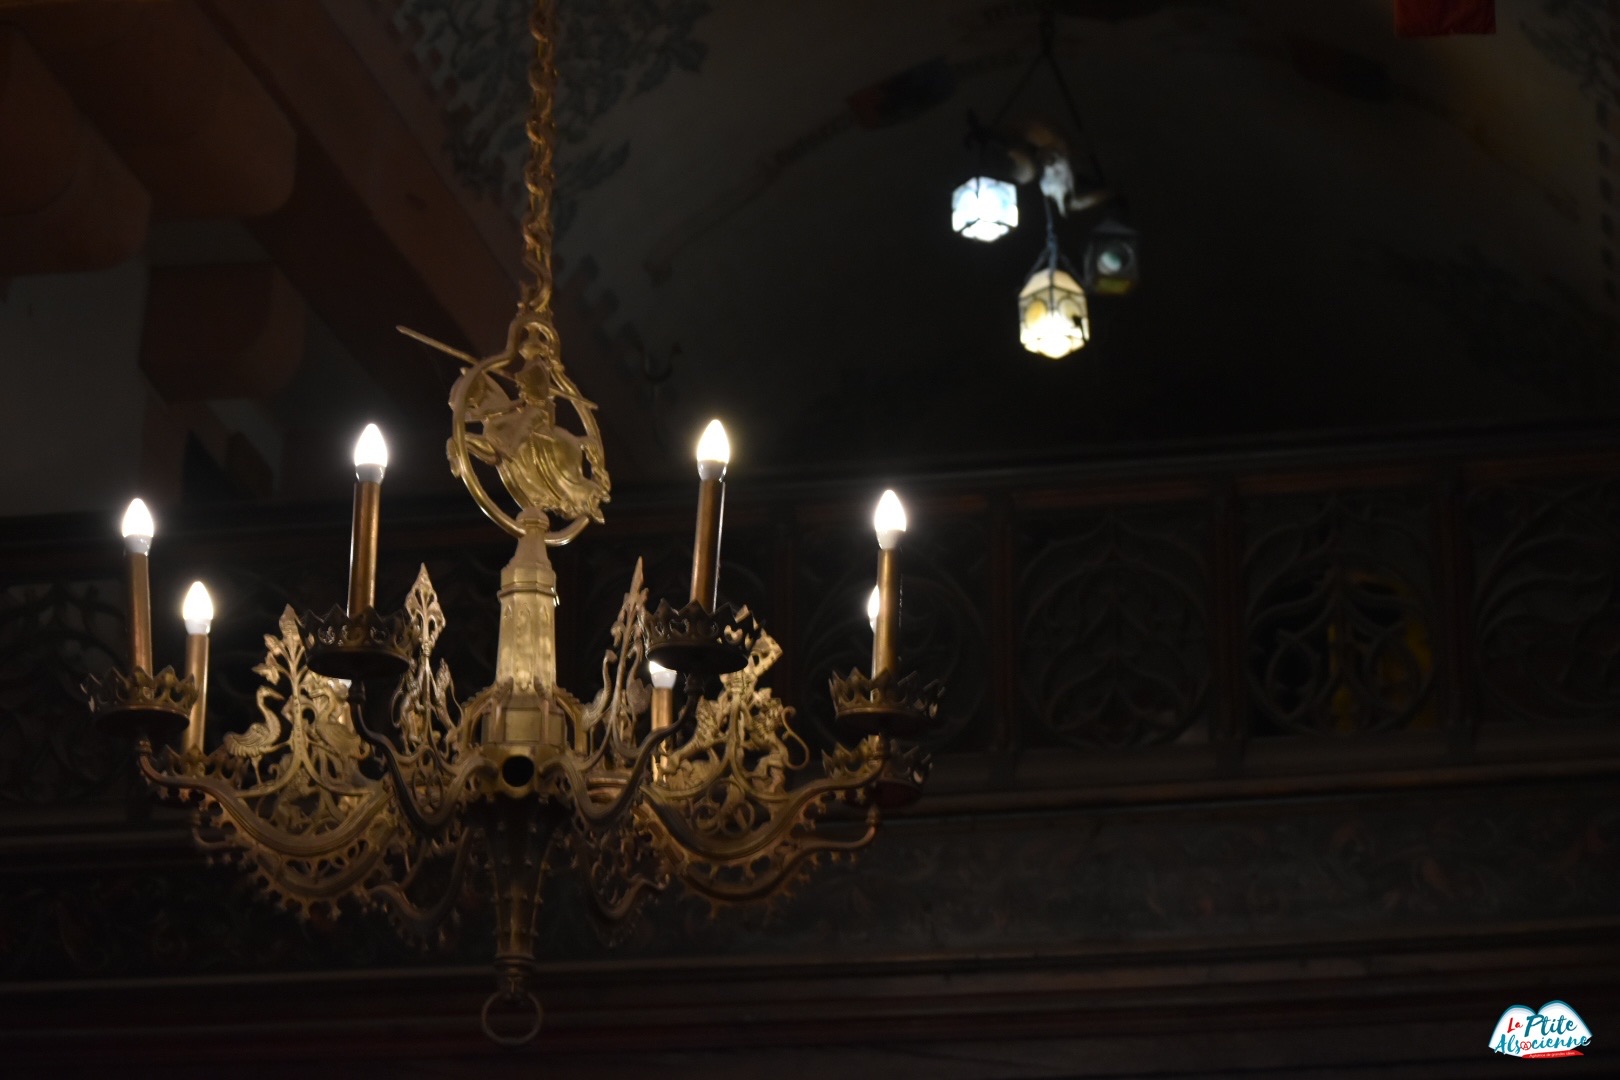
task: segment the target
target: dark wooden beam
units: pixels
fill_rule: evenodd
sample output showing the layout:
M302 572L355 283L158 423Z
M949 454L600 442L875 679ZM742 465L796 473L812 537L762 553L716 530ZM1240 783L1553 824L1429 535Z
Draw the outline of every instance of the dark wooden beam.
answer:
M245 398L268 400L281 391L295 373L303 356L305 321L304 302L279 270L270 262L154 268L149 279L146 315L140 357L141 368L168 403Z
M0 275L79 271L112 267L134 254L145 241L152 203L148 192L75 105L71 97L19 30L0 25Z
M153 196L153 213L160 217L231 217L266 213L284 202L292 187L296 141L291 124L242 61L192 3L145 4L100 0L22 9L14 17L89 118Z

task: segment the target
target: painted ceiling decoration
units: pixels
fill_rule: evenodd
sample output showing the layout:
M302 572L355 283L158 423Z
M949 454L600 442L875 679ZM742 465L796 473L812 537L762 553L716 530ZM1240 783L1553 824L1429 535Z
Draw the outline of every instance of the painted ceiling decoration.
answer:
M527 147L522 118L529 95L526 42L512 27L521 26L527 0L391 0L390 21L408 44L409 53L440 96L451 123L450 154L459 175L471 188L502 201L516 220L523 208L522 170ZM576 199L625 166L630 154L629 140L591 144L592 126L626 97L652 92L677 72L698 73L708 50L695 31L712 6L704 0L567 0L559 9L561 88L556 113L559 148L556 232L565 235L573 216Z

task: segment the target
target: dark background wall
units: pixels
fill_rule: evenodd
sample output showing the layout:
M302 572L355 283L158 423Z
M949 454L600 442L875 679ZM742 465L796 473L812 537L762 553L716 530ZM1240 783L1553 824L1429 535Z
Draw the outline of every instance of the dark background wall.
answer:
M1513 437L1271 450L914 480L906 653L951 682L936 768L923 801L892 819L854 866L828 867L772 909L711 914L703 902L661 898L613 949L597 938L566 875L549 894L542 924L547 1031L531 1051L506 1057L481 1044L474 1013L488 987L489 908L469 899L444 950L414 953L376 916L301 924L192 851L183 815L139 797L122 753L97 735L74 689L80 676L122 656L115 544L74 518L5 535L3 862L0 881L5 1042L19 1063L212 1071L372 1062L429 1075L469 1068L587 1074L925 1071L943 1076L1488 1075L1514 1067L1486 1050L1492 1024L1508 1004L1568 1000L1597 1034L1589 1056L1556 1064L1596 1076L1611 1067L1603 1033L1620 1018L1614 987L1620 836L1613 682L1616 445L1611 431L1563 439ZM724 593L757 609L788 652L772 680L814 740L826 718L825 677L861 651L865 502L838 484L738 491L729 514ZM197 574L216 584L215 727L240 729L254 717L248 668L282 605L325 607L343 579L344 513L314 508L177 520L157 559L160 596ZM501 535L454 504L391 501L385 514L383 596L399 595L424 560L447 607L446 653L464 697L487 680ZM639 500L560 559L565 685L589 698L606 629L635 557L645 553L654 596L679 594L689 560L681 501ZM178 655L171 626L159 636L160 658Z

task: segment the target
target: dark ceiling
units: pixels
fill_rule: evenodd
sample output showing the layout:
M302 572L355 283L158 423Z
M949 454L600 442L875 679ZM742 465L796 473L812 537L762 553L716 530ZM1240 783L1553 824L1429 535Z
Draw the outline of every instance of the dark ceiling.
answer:
M974 166L963 141L970 109L987 116L1004 103L1037 48L1038 4L694 4L676 0L652 5L571 5L566 124L563 254L572 268L591 261L594 291L615 301L600 328L642 346L655 376L671 365L655 410L665 441L678 449L711 411L728 418L749 460L764 468L836 472L874 460L923 466L1158 440L1495 421L1540 421L1612 411L1617 404L1613 303L1606 295L1602 146L1594 43L1582 43L1579 4L1502 3L1495 37L1396 40L1387 3L1060 3L1056 49L1086 130L1076 134L1051 79L1038 71L1007 117L1047 122L1100 162L1143 240L1144 285L1126 299L1094 298L1094 343L1058 362L1019 349L1013 299L1040 246L1038 194L1021 189L1024 228L990 246L948 232L949 192ZM1059 225L1064 250L1078 257L1096 212ZM623 68L582 59L586 47L626 57Z
M1019 349L1014 300L1042 241L1036 190L1021 189L1023 228L991 246L949 232L949 193L975 166L964 141L969 113L995 114L1036 52L1042 4L1031 0L562 0L558 231L564 356L581 387L601 405L610 468L621 486L685 477L690 443L709 415L723 416L735 435L738 472L837 475L1082 455L1158 443L1496 423L1551 424L1617 412L1611 153L1616 77L1600 0L1498 0L1495 35L1406 40L1394 36L1390 0L1057 3L1055 51L1085 129L1077 132L1051 78L1039 71L1006 115L1008 125L1044 122L1102 167L1142 245L1143 284L1128 298L1093 298L1093 343L1062 361ZM400 447L399 485L443 490L444 393L455 369L393 332L403 322L482 353L501 342L517 279L516 184L524 153L528 0L291 0L272 9L239 0L0 0L0 11L151 196L148 214L93 288L129 297L137 348L69 338L90 283L30 276L63 260L11 258L11 305L0 304L0 343L40 369L72 360L95 378L59 377L110 434L97 506L133 481L161 492L184 440L225 494L302 498L342 490L340 461L359 421L382 418ZM153 373L159 299L181 313L220 310L177 287L169 268L246 261L266 265L273 304L253 289L257 352L196 363L261 367L266 335L287 343L277 375L191 402ZM1060 221L1062 248L1077 258L1098 212ZM6 414L20 451L35 413ZM6 477L8 488L48 490L36 473ZM145 420L113 420L145 396ZM253 169L228 167L249 146Z

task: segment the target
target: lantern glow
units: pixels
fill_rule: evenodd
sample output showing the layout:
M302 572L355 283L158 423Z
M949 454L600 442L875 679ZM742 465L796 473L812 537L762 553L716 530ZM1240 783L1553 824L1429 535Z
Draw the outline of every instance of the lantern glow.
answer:
M1071 274L1064 270L1049 266L1036 268L1019 295L1020 342L1026 350L1054 359L1063 357L1083 347L1089 339L1090 331L1087 302L1084 290Z
M968 238L986 242L994 241L1005 235L1018 224L1018 208L1016 187L1011 183L986 177L974 177L956 188L952 196L952 227L954 231Z

